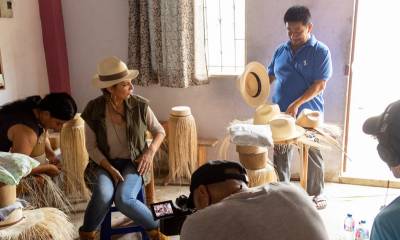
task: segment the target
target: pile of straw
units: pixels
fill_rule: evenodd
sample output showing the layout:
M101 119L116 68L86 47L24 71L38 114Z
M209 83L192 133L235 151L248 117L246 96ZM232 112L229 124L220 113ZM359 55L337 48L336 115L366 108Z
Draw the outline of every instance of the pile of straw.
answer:
M13 225L4 228L0 228L0 239L5 240L28 240L32 239L39 240L69 240L74 239L76 231L73 224L69 220L67 216L61 211L57 209L53 208L39 208L41 209L29 210L24 210L23 212L24 216L23 220Z
M264 168L256 170L251 170L247 169L247 173L249 178L249 187L254 187L262 185L273 182L277 182L278 180L277 174L274 168L270 162L268 162L268 165Z
M32 206L39 208L44 207L53 207L61 210L66 213L70 213L72 209L72 205L71 204L65 195L61 190L48 175L43 174L34 176L33 175L23 178L18 186L17 191L17 197L24 199L32 204Z

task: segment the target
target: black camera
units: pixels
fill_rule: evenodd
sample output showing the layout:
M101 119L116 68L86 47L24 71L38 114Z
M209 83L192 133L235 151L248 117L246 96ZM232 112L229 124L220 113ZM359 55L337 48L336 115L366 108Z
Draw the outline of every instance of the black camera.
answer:
M164 234L168 236L179 235L183 224L187 216L193 213L195 210L187 208L187 197L184 195L180 195L175 201L175 206L172 200L165 201L151 204L151 209L154 219L160 219L160 231Z

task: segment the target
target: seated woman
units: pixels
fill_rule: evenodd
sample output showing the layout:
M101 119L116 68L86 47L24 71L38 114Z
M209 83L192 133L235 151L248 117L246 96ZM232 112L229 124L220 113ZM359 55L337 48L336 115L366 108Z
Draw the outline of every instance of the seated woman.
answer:
M91 160L86 171L91 184L92 196L85 213L83 225L79 228L80 239L94 239L98 229L113 202L122 213L144 227L152 240L169 239L158 231L159 223L154 220L150 211L145 204L137 200L137 196L143 184L142 176L149 171L155 154L165 136L165 132L149 106L147 100L139 96L132 94L133 88L131 81L137 77L139 73L137 70L128 70L125 64L119 59L115 57L110 57L101 61L98 65L98 72L93 79L94 86L102 90L103 95L89 102L85 108L81 116L85 121L86 145ZM152 143L147 147L145 139L146 130L150 131L154 137Z
M31 202L32 205L38 207L56 207L62 210L69 210L70 206L66 199L58 187L50 178L61 174L61 168L57 158L51 148L47 135L47 130L51 129L55 131L59 131L65 122L73 118L77 110L75 102L69 94L65 93L51 93L42 98L39 96L32 96L22 100L18 100L7 104L0 108L0 151L20 153L28 155L38 160L41 164L33 169L30 176L22 179L18 187L18 197L23 198Z

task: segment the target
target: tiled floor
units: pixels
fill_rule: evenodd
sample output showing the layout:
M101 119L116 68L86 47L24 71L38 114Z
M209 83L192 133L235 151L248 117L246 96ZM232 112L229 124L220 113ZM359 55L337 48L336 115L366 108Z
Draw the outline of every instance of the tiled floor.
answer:
M400 195L400 189L389 189L388 191L384 188L369 187L343 184L327 183L325 193L328 199L328 205L326 209L319 211L324 221L331 240L340 240L342 235L343 221L346 213L352 213L357 222L362 219L366 220L369 225L372 223L374 217L385 202L387 204L395 198ZM157 201L170 200L170 199L174 200L179 195L188 193L188 186L156 186L156 195ZM78 228L82 222L83 213L85 206L84 202L76 205L81 211L72 216L72 220ZM124 216L119 215L115 215L112 222L116 223L124 221ZM138 239L131 235L113 237L113 239ZM174 240L179 240L178 236L171 238ZM386 199L385 197L386 191L388 194Z

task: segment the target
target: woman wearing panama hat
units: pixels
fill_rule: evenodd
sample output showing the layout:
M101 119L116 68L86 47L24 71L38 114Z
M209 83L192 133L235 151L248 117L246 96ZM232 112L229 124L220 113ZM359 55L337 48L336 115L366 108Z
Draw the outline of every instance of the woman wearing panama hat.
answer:
M87 149L91 160L86 172L89 178L92 195L85 212L84 222L79 231L81 239L94 239L97 230L113 202L122 213L144 227L152 240L168 239L158 231L159 223L153 219L151 212L144 204L136 200L139 191L143 183L142 176L149 171L155 154L165 136L165 132L150 108L147 100L137 95L133 95L133 86L131 82L140 73L136 70L129 70L124 62L116 57L109 57L102 60L98 65L97 72L92 79L92 84L103 91L103 95L90 101L85 108L81 116L85 121L85 133ZM153 135L153 142L147 147L145 139L145 134L148 129Z

